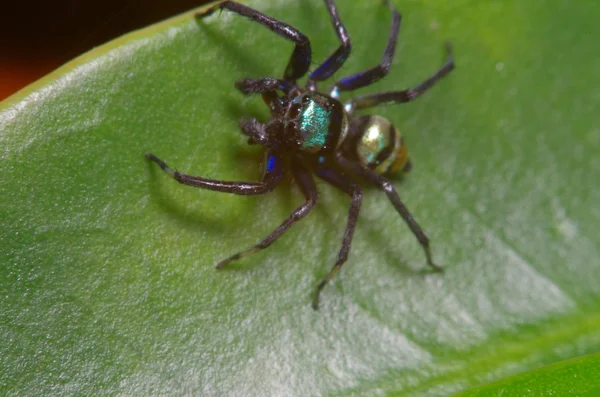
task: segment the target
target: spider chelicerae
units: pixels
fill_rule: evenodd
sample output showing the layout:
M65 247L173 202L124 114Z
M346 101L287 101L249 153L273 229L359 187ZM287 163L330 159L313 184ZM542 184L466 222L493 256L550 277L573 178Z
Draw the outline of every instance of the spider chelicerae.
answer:
M317 310L321 290L347 260L361 204L362 194L356 179L366 181L384 191L393 206L407 224L424 250L428 265L437 270L441 270L432 260L428 238L401 200L395 188L384 175L407 171L411 168L406 147L399 131L390 121L380 116L354 116L355 111L383 104L411 102L425 92L454 68L450 44L446 44L448 59L442 67L425 81L411 89L378 93L355 97L342 104L339 99L340 92L354 90L371 84L383 78L388 72L393 60L401 20L401 16L388 0L384 1L392 13L392 24L387 45L380 64L369 69L337 80L326 95L318 90L317 83L331 77L345 62L351 51L351 40L338 14L333 0L324 0L341 45L309 75L303 90L296 82L307 73L311 63L311 47L309 39L294 27L234 1L221 1L196 14L196 18L204 18L218 10L225 9L255 21L280 36L294 43L295 47L284 73L282 79L268 77L255 79L246 78L236 82L236 88L246 95L260 94L270 109L271 119L264 124L253 118L240 121L241 132L247 136L249 144L260 144L266 148L264 173L261 182L240 182L215 180L181 173L174 170L154 154L147 153L146 158L156 163L174 179L185 185L240 195L260 195L272 191L282 179L283 169L289 167L306 201L269 235L257 244L218 263L218 268L268 247L287 231L291 226L307 215L317 202L318 195L312 173L351 196L351 201L347 224L336 263L316 288L312 304Z

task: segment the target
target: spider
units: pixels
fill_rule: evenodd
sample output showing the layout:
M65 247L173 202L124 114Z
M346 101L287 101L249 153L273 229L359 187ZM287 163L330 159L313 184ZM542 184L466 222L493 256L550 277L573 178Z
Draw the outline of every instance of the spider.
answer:
M436 270L442 269L433 262L428 238L401 200L395 188L384 175L408 171L412 167L400 131L388 120L380 116L354 116L355 111L383 104L410 102L420 96L455 67L450 43L446 43L447 60L441 68L427 79L412 89L378 93L355 97L342 104L339 99L340 92L354 90L371 84L383 78L389 71L394 55L401 19L400 13L386 0L385 3L392 13L392 23L388 41L380 64L364 71L336 80L327 95L317 89L317 83L331 77L345 62L351 51L351 40L338 14L333 0L324 0L341 45L309 75L303 90L296 82L307 73L311 62L311 47L309 39L294 27L234 1L222 1L196 14L195 18L203 18L224 9L255 21L280 36L294 43L295 47L284 73L282 79L267 77L255 79L245 78L234 84L245 95L260 94L270 110L271 118L266 124L254 119L240 120L240 128L250 143L265 146L265 163L262 180L258 182L221 181L181 173L172 169L162 160L150 152L144 155L179 183L195 187L240 195L261 195L272 191L282 179L284 168L289 167L297 184L305 197L305 202L264 239L250 248L235 254L218 263L216 267L220 269L232 262L267 248L280 237L294 224L306 216L317 203L318 195L312 173L350 196L351 201L346 228L336 263L317 286L313 297L312 306L317 310L322 289L347 260L361 204L362 194L356 179L365 181L384 191L393 206L406 223L422 247L429 266Z

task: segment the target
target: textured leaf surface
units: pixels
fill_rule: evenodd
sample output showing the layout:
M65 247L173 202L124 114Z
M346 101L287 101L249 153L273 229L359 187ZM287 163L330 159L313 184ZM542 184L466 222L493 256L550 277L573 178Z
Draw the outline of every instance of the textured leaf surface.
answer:
M432 238L435 260L447 269L443 275L428 273L419 245L379 191L367 191L350 259L332 284L324 290L320 312L310 309L311 291L335 261L347 215L348 198L319 182L320 206L272 247L219 273L213 269L215 262L260 240L301 202L301 193L289 182L265 197L237 197L180 186L143 159L143 152L152 151L180 170L213 178L255 180L260 177L261 150L246 145L237 128L238 118L268 116L260 98L244 99L232 86L239 77L281 76L292 46L265 29L227 13L196 23L190 13L116 40L81 57L0 105L0 387L10 395L80 394L163 395L353 395L443 396L560 360L600 350L600 210L600 128L598 122L600 59L598 51L600 4L593 2L533 1L473 2L396 1L404 16L398 54L389 77L360 93L405 88L420 82L442 64L444 40L454 43L458 69L417 102L374 110L392 120L405 134L414 164L412 173L395 182L409 208ZM376 1L338 0L339 12L353 39L353 54L338 76L373 66L382 57L390 22L389 12ZM311 37L317 63L338 46L322 1L256 1L250 4L299 28Z
M494 397L498 396L507 397L534 396L591 397L600 395L600 359L600 355L596 354L559 363L500 381L477 389L458 394L454 397Z

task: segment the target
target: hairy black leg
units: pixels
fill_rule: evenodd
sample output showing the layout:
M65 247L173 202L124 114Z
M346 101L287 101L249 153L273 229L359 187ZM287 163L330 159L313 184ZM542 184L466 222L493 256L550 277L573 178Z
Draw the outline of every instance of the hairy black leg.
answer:
M327 8L330 14L331 20L341 44L317 69L312 72L309 77L306 84L307 89L314 91L316 90L316 85L315 81L320 81L328 79L330 77L341 67L348 57L351 51L351 41L345 27L342 23L333 0L325 0Z
M303 34L293 27L285 23L275 19L247 6L238 3L234 1L223 1L212 6L203 11L196 14L196 18L201 18L211 15L218 9L226 9L250 19L269 29L280 36L285 38L295 43L295 48L284 73L284 79L293 82L305 75L310 66L311 60L311 48L309 39Z
M252 79L248 78L242 79L235 83L236 88L246 95L250 95L256 93L263 93L277 90L282 91L286 94L293 90L297 89L297 86L291 83L290 81L267 77L267 78Z
M316 169L316 174L321 178L331 184L345 192L352 197L352 202L349 211L347 224L343 239L342 246L339 252L337 261L325 278L319 283L316 289L312 304L313 309L318 310L320 292L329 281L333 277L346 261L350 248L360 209L362 198L362 193L359 187L351 180L334 169L324 168Z
M389 71L395 54L396 44L399 33L401 21L401 14L390 4L389 0L384 1L392 12L392 24L388 41L381 63L374 67L359 73L338 80L331 89L332 96L337 97L338 92L352 90L369 85L383 78Z
M401 91L386 92L356 97L346 103L346 108L352 113L354 110L367 108L382 104L400 103L409 102L415 99L424 93L442 78L447 75L450 71L454 69L454 60L450 43L446 43L447 54L448 58L445 64L439 70L426 80L414 88Z
M281 112L283 104L283 97L278 94L277 91L282 91L285 95L290 96L300 95L301 92L298 86L290 81L267 77L267 78L252 79L246 78L235 82L236 88L246 95L250 95L258 93L262 95L264 102L270 107L272 114Z
M369 182L377 186L385 192L391 203L407 224L423 248L428 265L438 271L443 269L433 262L428 238L402 201L393 185L385 178L373 170L365 168L359 164L346 159L341 154L337 154L337 161L340 167L354 175L360 176Z
M292 166L292 170L295 178L306 200L304 204L297 208L284 222L265 238L261 242L246 250L231 256L217 264L218 269L222 268L231 262L242 258L257 252L268 247L276 240L280 237L294 224L306 216L316 204L318 199L318 195L316 187L311 175L298 161L293 161Z
M182 174L172 169L161 159L151 153L146 153L145 157L157 164L175 180L182 184L206 189L216 191L241 195L258 195L267 193L274 189L282 177L282 162L280 158L272 152L267 152L266 159L265 172L261 182L241 182L214 180L201 177Z

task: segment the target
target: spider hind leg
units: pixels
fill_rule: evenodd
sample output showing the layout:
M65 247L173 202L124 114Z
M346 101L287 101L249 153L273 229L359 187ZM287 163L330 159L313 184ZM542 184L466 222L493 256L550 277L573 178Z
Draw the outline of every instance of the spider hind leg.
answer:
M315 173L322 179L348 194L352 199L348 214L348 219L344 235L342 242L342 246L339 252L337 261L328 273L317 286L314 295L312 305L313 309L318 310L320 293L325 286L339 270L346 261L348 256L360 209L362 200L362 193L358 185L346 176L338 171L331 168L318 168Z
M311 175L299 162L292 161L292 171L297 182L305 198L305 202L299 207L279 226L259 243L246 250L233 255L218 263L216 266L219 270L232 262L260 251L268 247L286 232L290 228L296 223L305 217L312 209L316 204L318 200L317 188Z
M341 168L354 175L360 176L383 191L400 216L401 216L417 239L419 243L422 247L427 261L428 266L437 271L441 271L444 269L434 263L432 258L429 239L421 227L414 218L400 198L394 186L384 177L378 173L368 168L364 168L361 164L345 159L342 155L337 155L337 162Z

